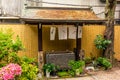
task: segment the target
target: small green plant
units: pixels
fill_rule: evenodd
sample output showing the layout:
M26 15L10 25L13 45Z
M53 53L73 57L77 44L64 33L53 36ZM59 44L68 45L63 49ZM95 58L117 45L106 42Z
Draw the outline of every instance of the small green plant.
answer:
M75 76L75 72L71 69L72 70L68 70L68 72L71 76Z
M66 77L70 77L69 73L66 71L61 71L57 73L59 77L61 77L65 78Z
M33 58L29 58L25 56L20 58L21 62L20 64L22 68L22 72L21 76L17 77L17 80L33 80L37 77L38 69L37 65L33 64L35 63L35 59Z
M86 64L92 63L92 59L90 57L86 57L84 60Z
M29 58L25 56L24 56L20 59L23 59L21 60L29 64L34 63L35 63L35 58Z
M43 68L44 72L48 71L46 72L52 72L52 71L56 69L54 68L56 68L54 64L50 63L46 63L48 64L44 64Z
M18 80L33 80L38 76L36 75L38 72L38 67L36 65L25 63L27 62L23 62L21 65L22 69L22 73L20 77L19 76Z
M109 40L104 39L102 35L97 35L95 41L94 39L94 43L97 49L102 49L102 50L106 49L106 48L108 45L109 44L112 42Z
M97 65L105 68L105 70L106 70L112 67L112 65L108 59L106 58L99 57L98 59L97 57L96 63Z
M69 66L71 67L71 71L72 70L76 73L74 74L78 73L79 74L83 72L83 67L85 66L85 62L83 61L76 61L72 60L69 62Z

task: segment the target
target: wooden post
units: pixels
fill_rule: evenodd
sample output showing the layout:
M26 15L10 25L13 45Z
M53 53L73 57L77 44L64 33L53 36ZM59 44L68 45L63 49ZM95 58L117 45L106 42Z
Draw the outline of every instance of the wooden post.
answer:
M38 24L38 62L39 72L42 72L43 62L43 57L42 44L42 24Z
M42 51L42 24L38 24L38 51Z
M77 26L76 37L76 50L75 54L76 60L80 60L79 54L81 47L81 37L79 40L78 35L78 29L79 25L77 23L76 28Z

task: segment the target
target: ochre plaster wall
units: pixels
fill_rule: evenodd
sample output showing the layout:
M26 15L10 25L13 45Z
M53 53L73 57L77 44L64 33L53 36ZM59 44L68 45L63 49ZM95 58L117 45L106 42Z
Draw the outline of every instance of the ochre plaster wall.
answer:
M26 50L18 53L19 56L23 56L25 55L31 57L36 57L37 59L38 49L38 34L37 25L32 25L16 24L0 24L0 28L4 29L3 30L12 28L11 29L14 33L13 39L14 38L15 40L15 36L18 35L19 35L23 43L23 45L25 46ZM81 47L84 51L85 49L85 57L90 57L92 53L93 55L94 56L100 56L98 55L102 52L100 50L96 49L96 47L94 45L94 40L97 34L103 34L105 29L105 26L99 25L84 25L82 28L83 30L81 42L82 42ZM42 34L43 38L43 51L53 51L51 50L59 51L63 51L68 50L72 51L73 49L74 47L75 49L76 44L75 40L69 40L71 39L65 40L58 40L58 36L57 35L59 34L56 34L56 37L54 41L50 41L50 34L49 36L50 30L50 25L43 25L43 33L42 31L43 35ZM115 59L116 57L119 61L120 59L120 49L119 51L120 39L119 35L120 33L120 26L115 26L115 38L114 43Z
M94 58L95 55L96 57L100 55L99 54L102 52L100 50L96 49L95 45L94 44L94 40L96 37L96 35L101 34L105 33L104 32L105 26L99 25L84 25L82 29L83 29L82 41L82 45L81 46L84 51L85 49L85 55L86 57L90 57L92 54Z
M75 44L76 44L75 39L59 40L58 37L58 30L57 25L54 25L55 28L56 26L56 31L55 40L50 40L50 27L53 27L50 25L43 25L42 29L43 31L42 30L43 36L42 34L43 38L43 41L42 39L43 43L43 51L53 51L51 50L58 51L67 51L65 50L74 51L72 50L76 47Z
M115 30L114 37L115 35L114 40L114 45L115 57L116 58L120 61L120 24L119 26L115 26Z
M25 47L25 51L21 51L17 54L20 56L25 56L25 55L29 57L36 58L37 58L38 50L38 33L37 26L33 25L29 25L15 24L0 24L0 29L6 30L7 29L11 29L13 32L14 34L13 37L14 40L16 36L19 35L20 39L21 39L23 44Z

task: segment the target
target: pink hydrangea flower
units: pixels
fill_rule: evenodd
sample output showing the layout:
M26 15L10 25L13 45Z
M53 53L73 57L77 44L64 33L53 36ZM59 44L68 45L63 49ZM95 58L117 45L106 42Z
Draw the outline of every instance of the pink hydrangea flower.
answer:
M2 79L5 80L14 79L15 76L20 75L21 75L22 71L21 66L20 66L17 64L11 63L6 66L1 68L0 71L0 80Z

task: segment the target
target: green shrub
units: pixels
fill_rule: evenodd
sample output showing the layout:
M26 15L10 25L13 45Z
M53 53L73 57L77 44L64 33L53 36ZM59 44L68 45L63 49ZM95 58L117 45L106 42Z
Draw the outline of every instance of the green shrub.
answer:
M82 73L83 71L83 67L85 66L85 62L83 61L77 61L71 60L68 65L69 65L74 72L77 72L75 71L79 69L79 72Z
M27 62L23 62L21 65L22 69L22 73L21 76L19 76L17 80L34 80L37 76L38 71L38 67L36 65L25 63Z
M18 36L17 35L16 40L13 40L12 38L13 32L12 34L11 30L8 30L4 31L0 30L0 67L2 67L9 63L18 63L22 68L22 72L21 76L16 77L16 80L34 80L36 77L38 70L37 66L32 64L35 62L34 59L26 57L23 57L21 58L17 55L18 51L23 50L24 48L22 44L22 42Z
M25 56L20 58L21 62L20 64L22 68L22 72L21 76L18 77L17 80L33 80L37 77L38 69L37 65L34 63L36 63L34 58L30 58Z
M59 77L69 77L70 76L68 72L66 71L62 71L57 73Z
M112 67L112 65L108 59L106 58L99 57L96 61L96 64L100 66L106 68L104 69L108 69Z
M35 59L33 58L29 58L25 56L24 55L21 59L23 60L21 61L28 63L28 64L35 63Z
M5 31L1 30L0 31L0 66L2 64L6 65L4 64L13 63L19 63L20 61L20 59L17 55L18 51L25 49L24 48L22 44L22 42L18 36L17 35L16 40L13 40L12 38L13 34L11 30L9 29Z
M74 76L75 76L75 72L72 70L68 70L69 75Z
M89 57L85 58L84 60L86 64L91 63L92 63L92 59Z
M94 39L94 43L97 49L102 49L102 50L106 49L106 48L108 45L109 44L112 42L109 40L104 39L102 35L97 35L95 41Z

